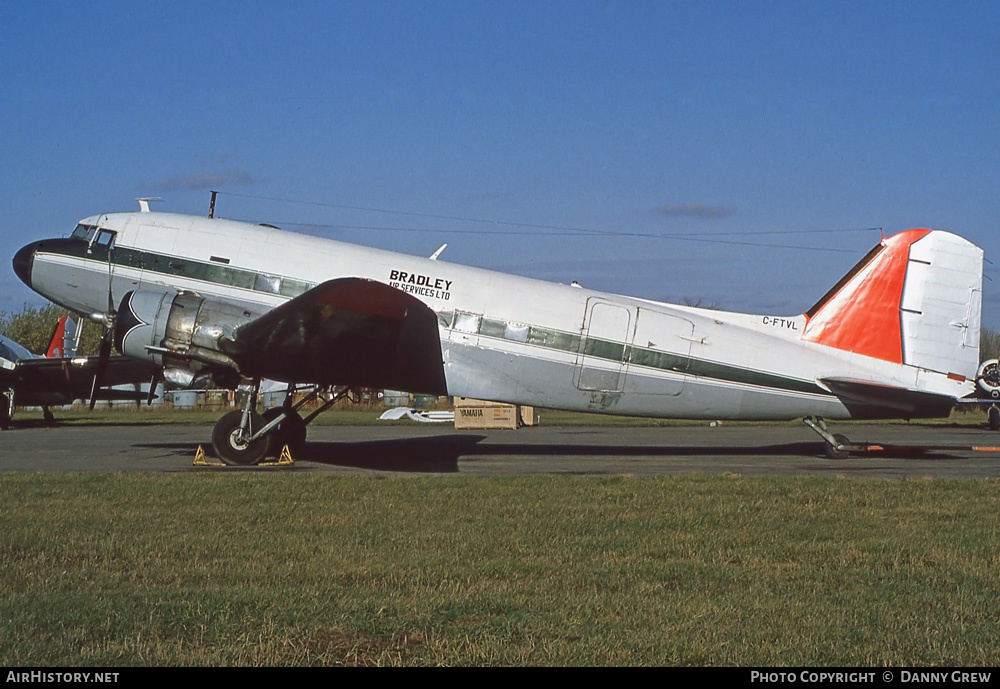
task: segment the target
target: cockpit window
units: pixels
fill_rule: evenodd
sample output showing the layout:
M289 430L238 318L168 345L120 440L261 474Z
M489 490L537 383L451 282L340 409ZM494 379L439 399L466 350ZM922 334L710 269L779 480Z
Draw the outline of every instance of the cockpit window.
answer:
M78 224L70 236L73 238L81 239L89 241L96 228L95 226Z
M109 250L113 248L114 242L117 232L112 231L110 230L100 229L92 245L95 244L99 247L104 248Z

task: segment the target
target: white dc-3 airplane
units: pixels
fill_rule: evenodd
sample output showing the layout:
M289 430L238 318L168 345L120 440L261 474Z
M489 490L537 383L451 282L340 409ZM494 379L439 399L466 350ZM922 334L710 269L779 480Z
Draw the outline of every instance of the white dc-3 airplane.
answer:
M214 218L154 212L140 199L140 211L100 214L81 220L68 238L39 240L20 249L13 259L14 272L30 287L53 302L105 324L108 354L112 337L118 352L162 366L166 381L180 387L208 381L232 388L244 377L254 382L245 408L225 414L212 432L216 453L228 464L256 464L278 443L302 443L307 421L290 402L262 417L254 411L260 378L348 389L359 386L468 397L557 409L663 418L785 420L801 417L824 438L831 454L842 453L846 439L829 432L823 419L947 417L957 400L974 392L979 353L983 250L960 237L941 231L914 228L884 239L806 313L795 316L738 314L657 302L531 279L284 231L275 227Z

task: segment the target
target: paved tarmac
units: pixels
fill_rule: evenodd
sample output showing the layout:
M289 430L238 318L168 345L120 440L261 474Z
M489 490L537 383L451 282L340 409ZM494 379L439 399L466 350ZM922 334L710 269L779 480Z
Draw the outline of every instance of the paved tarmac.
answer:
M319 426L309 428L309 441L292 467L217 469L194 466L193 459L200 443L211 454L211 427L174 425L22 426L0 433L0 471L40 472L109 472L276 471L409 474L459 474L481 476L544 474L653 474L731 473L749 476L784 475L909 478L935 477L992 478L1000 477L1000 451L977 452L966 448L1000 444L1000 434L983 428L931 425L868 425L832 424L833 432L846 434L851 440L910 446L839 460L828 459L817 435L803 426L698 426L649 428L615 427L539 427L510 431L457 431L447 423L422 426L388 423L372 427ZM948 446L955 449L921 450L919 446Z

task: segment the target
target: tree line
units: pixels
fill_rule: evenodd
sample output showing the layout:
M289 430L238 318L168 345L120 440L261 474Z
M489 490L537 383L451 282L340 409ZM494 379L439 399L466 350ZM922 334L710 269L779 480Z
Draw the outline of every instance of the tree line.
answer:
M67 315L83 329L77 352L77 356L94 355L98 353L102 327L91 322L87 318L76 315L57 305L50 304L40 307L24 306L20 312L0 312L0 334L17 342L35 354L43 355L47 350L59 319L62 315Z

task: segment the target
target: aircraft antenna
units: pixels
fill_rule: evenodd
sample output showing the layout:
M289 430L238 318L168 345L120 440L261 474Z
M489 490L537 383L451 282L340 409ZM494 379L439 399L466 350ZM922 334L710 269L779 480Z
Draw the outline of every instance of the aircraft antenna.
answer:
M140 212L145 213L150 213L149 202L159 202L164 200L160 197L140 197L135 199L137 200L140 206Z
M215 207L218 191L212 190L211 195L210 206L208 216L210 218L214 218L214 213Z

